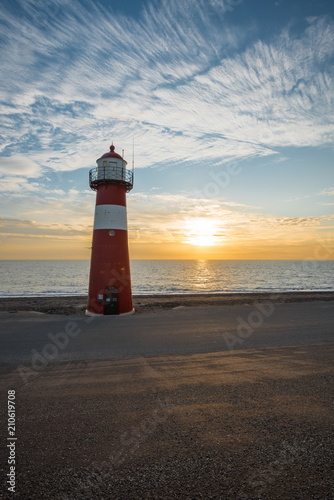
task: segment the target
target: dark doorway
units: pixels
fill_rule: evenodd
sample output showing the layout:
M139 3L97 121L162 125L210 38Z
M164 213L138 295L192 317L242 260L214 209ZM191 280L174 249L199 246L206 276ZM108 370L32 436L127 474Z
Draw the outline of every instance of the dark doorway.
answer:
M113 287L108 287L105 292L105 303L104 314L107 315L115 315L119 314L118 297L118 292L117 288Z

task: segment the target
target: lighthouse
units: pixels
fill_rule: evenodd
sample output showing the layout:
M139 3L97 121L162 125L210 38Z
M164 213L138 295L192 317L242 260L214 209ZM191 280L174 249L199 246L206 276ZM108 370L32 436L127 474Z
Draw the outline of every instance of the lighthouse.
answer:
M126 195L133 187L133 171L126 169L127 163L122 156L116 153L114 145L111 145L110 151L101 156L97 161L97 167L90 170L89 175L89 185L96 193L96 201L92 245L88 303L86 315L90 316L101 315L122 315L134 313L132 298L127 227Z

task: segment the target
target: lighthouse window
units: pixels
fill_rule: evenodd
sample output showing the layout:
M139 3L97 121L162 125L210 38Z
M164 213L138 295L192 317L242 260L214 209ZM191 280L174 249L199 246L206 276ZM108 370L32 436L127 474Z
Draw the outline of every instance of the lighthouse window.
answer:
M107 161L103 161L103 166L107 166Z

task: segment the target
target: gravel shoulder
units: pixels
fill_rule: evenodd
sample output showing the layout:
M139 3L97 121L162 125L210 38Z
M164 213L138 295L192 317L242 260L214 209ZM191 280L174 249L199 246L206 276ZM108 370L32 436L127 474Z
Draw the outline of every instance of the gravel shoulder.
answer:
M141 357L129 359L62 363L52 366L39 377L17 391L17 446L18 468L16 499L45 499L177 499L331 499L334 488L332 468L334 449L333 445L334 345L328 344L188 355ZM0 384L2 392L22 385L16 372L3 372ZM6 448L1 447L1 463L6 474ZM0 498L14 498L3 489Z

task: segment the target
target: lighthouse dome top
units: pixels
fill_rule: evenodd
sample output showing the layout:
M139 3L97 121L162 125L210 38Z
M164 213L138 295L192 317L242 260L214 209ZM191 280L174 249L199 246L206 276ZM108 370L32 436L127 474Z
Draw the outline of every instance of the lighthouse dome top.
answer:
M110 147L110 151L101 156L102 157L98 159L107 158L115 158L123 160L123 159L120 155L115 152L115 146L112 144Z
M133 187L133 171L126 170L127 163L123 158L123 157L116 153L114 145L112 144L109 152L102 155L97 161L97 167L90 170L89 177L90 187L94 190L98 190L99 187L107 184L117 184L123 186L128 193Z

